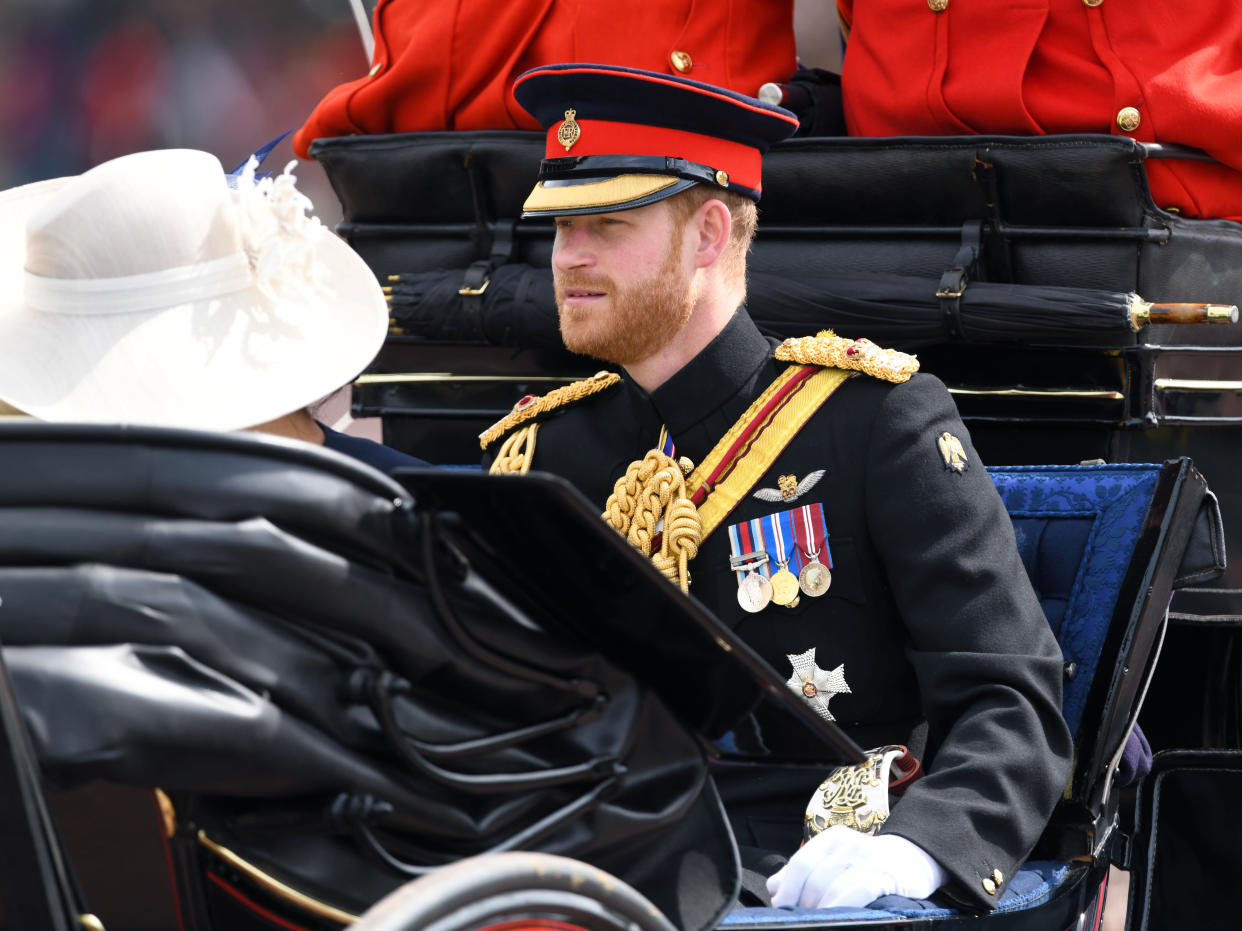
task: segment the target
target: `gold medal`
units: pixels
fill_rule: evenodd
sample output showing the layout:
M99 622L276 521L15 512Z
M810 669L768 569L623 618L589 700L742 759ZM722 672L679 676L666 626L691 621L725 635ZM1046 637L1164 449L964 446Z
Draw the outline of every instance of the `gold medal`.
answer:
M737 598L741 607L748 612L757 613L763 610L773 599L773 588L768 578L758 571L753 570L746 573L739 585Z
M811 597L819 597L827 591L831 584L831 571L818 558L818 552L809 555L809 561L803 566L798 579L799 588L802 592Z
M772 600L776 603L782 605L792 605L798 599L799 591L799 579L787 567L788 560L779 563L779 570L772 575L770 582L772 590Z

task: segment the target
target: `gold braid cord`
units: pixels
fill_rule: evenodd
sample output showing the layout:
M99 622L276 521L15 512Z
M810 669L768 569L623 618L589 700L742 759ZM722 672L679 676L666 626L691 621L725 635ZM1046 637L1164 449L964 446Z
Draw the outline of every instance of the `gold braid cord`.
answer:
M619 374L602 371L590 377L557 388L542 396L531 395L519 400L509 414L480 434L480 448L486 450L489 445L513 428L548 411L583 399L611 387L620 381Z
M896 350L880 347L866 339L853 340L835 335L830 329L814 336L787 339L775 349L775 358L779 360L859 371L876 378L896 383L906 382L920 367L916 357Z
M489 474L524 474L530 469L534 451L538 424L533 423L519 428L506 437L489 469Z
M701 522L696 508L686 495L684 474L678 464L661 450L653 449L642 459L631 464L624 475L617 480L602 517L658 568L668 579L680 585L683 592L689 593L690 579L688 564L697 554L701 538ZM659 551L653 554L651 550L661 518L663 522Z

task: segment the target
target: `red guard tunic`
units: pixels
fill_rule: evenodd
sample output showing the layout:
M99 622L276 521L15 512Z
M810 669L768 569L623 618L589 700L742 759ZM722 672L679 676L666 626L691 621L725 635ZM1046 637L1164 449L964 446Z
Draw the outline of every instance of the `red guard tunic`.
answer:
M294 150L304 158L314 138L354 134L441 130L540 129L537 123L516 103L511 91L514 79L526 70L549 63L582 61L620 65L678 75L754 96L765 81L786 81L796 68L792 0L437 0L380 0L373 15L376 43L371 74L334 88L317 106L306 123L294 136Z
M1158 206L1177 208L1184 216L1242 218L1242 3L1230 0L1183 3L1153 0L837 0L848 38L842 78L846 120L851 136L1065 133L1092 132L1125 135L1143 142L1173 143L1202 148L1222 164L1176 160L1146 161L1151 190Z

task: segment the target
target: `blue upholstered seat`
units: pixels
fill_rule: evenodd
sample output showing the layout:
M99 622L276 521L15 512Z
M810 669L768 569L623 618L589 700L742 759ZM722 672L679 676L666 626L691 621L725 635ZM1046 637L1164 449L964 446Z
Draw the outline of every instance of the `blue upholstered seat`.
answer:
M1159 467L1154 465L1121 464L1088 466L1000 467L989 470L1013 522L1020 555L1068 664L1075 664L1064 685L1063 710L1071 732L1077 735L1086 702L1129 563L1155 488Z
M1115 616L1130 618L1129 611L1116 612L1126 573L1146 518L1161 469L1160 465L1116 464L1112 465L996 467L988 470L1012 519L1020 555L1068 664L1062 706L1081 757L1086 736L1079 733L1089 693L1102 662L1111 663L1113 658L1100 656ZM802 909L736 908L720 925L731 928L810 924L831 921L885 922L904 917L927 919L960 914L939 900L914 900L889 895L866 908ZM1071 872L1065 863L1032 860L1017 872L998 903L998 911L1027 910L1049 900Z
M913 900L898 896L885 896L865 908L795 909L773 908L739 908L728 914L720 924L721 928L744 928L756 925L789 925L833 921L882 922L908 917L923 919L945 918L959 914L957 910L929 900ZM1046 901L1068 872L1067 864L1053 861L1030 861L1017 873L997 903L997 913L1003 913L1032 907Z

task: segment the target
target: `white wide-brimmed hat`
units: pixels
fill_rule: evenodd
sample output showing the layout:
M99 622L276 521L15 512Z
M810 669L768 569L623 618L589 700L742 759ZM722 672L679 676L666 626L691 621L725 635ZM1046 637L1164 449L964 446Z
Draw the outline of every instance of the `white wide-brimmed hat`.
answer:
M349 382L375 357L387 333L389 312L375 275L350 247L305 213L311 203L296 190L291 172L255 183L250 167L232 191L217 157L195 150L161 150L122 156L74 177L33 183L0 193L0 398L36 418L55 421L121 422L229 430L257 425L300 409Z

